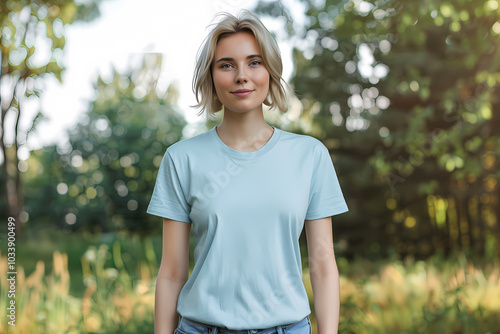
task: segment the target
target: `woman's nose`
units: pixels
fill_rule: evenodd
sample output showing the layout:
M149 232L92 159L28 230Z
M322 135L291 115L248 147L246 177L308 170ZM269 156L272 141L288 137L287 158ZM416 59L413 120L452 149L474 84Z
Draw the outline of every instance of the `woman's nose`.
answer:
M244 66L238 69L236 76L236 82L246 82L248 80L246 70Z

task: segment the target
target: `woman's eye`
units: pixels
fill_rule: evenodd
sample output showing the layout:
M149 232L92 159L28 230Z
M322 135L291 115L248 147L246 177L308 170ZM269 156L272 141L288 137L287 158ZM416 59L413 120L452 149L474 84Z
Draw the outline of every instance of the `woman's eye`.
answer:
M225 69L230 68L225 66L232 66L231 64L227 63L220 66L222 67L219 68ZM259 61L254 61L249 64L253 65L259 65L262 63Z

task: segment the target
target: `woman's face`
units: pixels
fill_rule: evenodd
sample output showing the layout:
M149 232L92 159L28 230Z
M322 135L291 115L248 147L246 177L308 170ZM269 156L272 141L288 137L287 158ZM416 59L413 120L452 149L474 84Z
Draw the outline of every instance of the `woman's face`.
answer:
M242 113L254 110L262 110L262 104L266 98L269 92L270 76L268 71L263 64L259 49L253 34L246 32L238 32L223 38L218 42L215 52L215 57L212 69L212 75L215 88L218 98L224 106L225 110ZM247 90L251 92L236 94L238 90Z

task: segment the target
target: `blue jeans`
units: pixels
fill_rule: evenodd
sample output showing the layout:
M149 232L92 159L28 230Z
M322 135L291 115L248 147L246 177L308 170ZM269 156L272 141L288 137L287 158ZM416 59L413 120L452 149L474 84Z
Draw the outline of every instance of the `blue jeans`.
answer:
M251 334L311 334L312 332L309 316L307 316L298 322L287 325L282 325L261 329L233 330L213 325L199 323L183 317L181 316L177 327L174 331L174 334Z

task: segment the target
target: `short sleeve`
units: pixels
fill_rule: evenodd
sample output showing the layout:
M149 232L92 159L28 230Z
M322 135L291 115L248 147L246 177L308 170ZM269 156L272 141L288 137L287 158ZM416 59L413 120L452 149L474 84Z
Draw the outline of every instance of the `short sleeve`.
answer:
M150 214L170 219L188 223L192 223L189 216L190 206L186 200L182 189L178 171L177 171L171 156L167 150L162 159L151 199L146 212Z
M305 219L310 220L318 219L328 217L349 211L341 189L333 163L327 148L322 143L316 150L314 160L313 173L309 198L309 203Z

